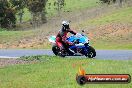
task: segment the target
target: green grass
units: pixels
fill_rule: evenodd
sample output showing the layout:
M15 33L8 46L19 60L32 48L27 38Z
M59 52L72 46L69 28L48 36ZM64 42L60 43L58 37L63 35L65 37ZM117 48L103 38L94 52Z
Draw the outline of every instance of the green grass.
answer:
M93 59L75 58L61 58L53 56L49 57L50 56L42 56L44 57L39 57L41 62L33 64L18 65L10 66L5 67L0 69L0 88L130 88L132 87L132 83L128 84L89 84L82 86L78 85L76 82L75 78L78 71L80 65L85 69L87 74L128 74L132 75L132 60L101 60Z
M132 23L132 7L128 7L130 8L124 8L120 10L115 11L117 12L112 13L109 15L102 16L101 18L90 21L90 23L95 24L105 24L113 22L122 22L127 23L125 22L130 23Z
M86 9L93 7L98 6L98 3L95 3L100 1L98 0L77 0L79 1L75 0L65 0L66 4L62 10L63 11L67 12L68 10L68 12L71 11L75 11L83 9L85 9L88 8ZM51 7L49 10L48 7L49 7L47 3L47 12L48 14L46 15L55 14L58 12L54 9L56 7L52 4L54 4L53 1L54 0L49 0L48 3L51 3Z
M98 5L99 4L95 2L99 2L99 0L77 0L79 1L73 0L66 0L66 6L63 8L66 10L74 11L75 10L81 9L94 7Z
M26 22L30 20L31 18L31 14L26 7L24 10L23 19L23 21ZM19 23L19 17L20 16L16 15L17 20Z
M122 43L112 42L100 41L98 41L90 44L96 49L105 49L103 50L107 49L112 50L118 50L116 49L121 50L132 50L132 44L130 43L124 43L126 42Z
M95 26L99 25L103 25L111 23L132 23L132 7L128 7L126 8L122 8L112 12L112 13L105 14L100 17L95 18L90 20L85 21L78 26L83 27L90 25L95 25L93 26L97 25Z
M88 9L93 7L98 6L98 3L95 3L100 1L98 0L77 0L79 1L73 0L65 0L65 4L67 4L63 7L62 11L68 12L66 11L70 12L68 11L74 11L72 12L83 9ZM48 0L48 3L51 3L50 9L48 9L49 7L47 3L47 9L46 10L48 14L47 15L47 16L51 16L57 14L57 10L55 10L56 6L55 8L53 0Z
M20 40L22 38L27 37L33 35L33 32L31 31L0 31L0 43L11 42L18 40Z

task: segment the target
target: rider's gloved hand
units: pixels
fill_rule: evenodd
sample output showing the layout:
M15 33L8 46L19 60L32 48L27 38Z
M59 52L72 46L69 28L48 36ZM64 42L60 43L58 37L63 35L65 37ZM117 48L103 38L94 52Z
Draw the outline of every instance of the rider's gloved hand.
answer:
M72 45L76 45L74 43L70 42L67 44Z

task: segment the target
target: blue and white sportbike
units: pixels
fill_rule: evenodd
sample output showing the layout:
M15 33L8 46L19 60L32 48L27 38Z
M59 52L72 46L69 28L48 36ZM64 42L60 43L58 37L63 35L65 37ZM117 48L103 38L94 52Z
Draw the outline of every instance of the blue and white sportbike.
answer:
M72 35L66 39L68 40L68 41L73 43L75 44L67 47L69 48L65 49L66 50L62 52L56 44L56 41L55 43L56 36L53 36L49 37L49 40L52 44L52 50L55 55L63 57L68 56L83 56L83 55L87 57L92 58L96 56L96 52L94 48L93 47L89 45L89 41L88 37L83 34L79 33L75 34L77 35Z

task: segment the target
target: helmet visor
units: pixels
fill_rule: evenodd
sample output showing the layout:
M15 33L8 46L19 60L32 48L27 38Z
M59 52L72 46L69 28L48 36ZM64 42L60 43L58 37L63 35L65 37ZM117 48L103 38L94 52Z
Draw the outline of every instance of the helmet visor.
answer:
M65 28L68 29L69 29L69 25L65 25Z

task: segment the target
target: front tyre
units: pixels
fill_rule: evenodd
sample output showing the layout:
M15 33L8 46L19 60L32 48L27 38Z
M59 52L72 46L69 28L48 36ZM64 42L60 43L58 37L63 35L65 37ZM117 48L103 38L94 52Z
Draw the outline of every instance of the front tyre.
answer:
M91 46L89 46L89 51L86 56L87 57L92 58L96 56L96 52L94 48Z

